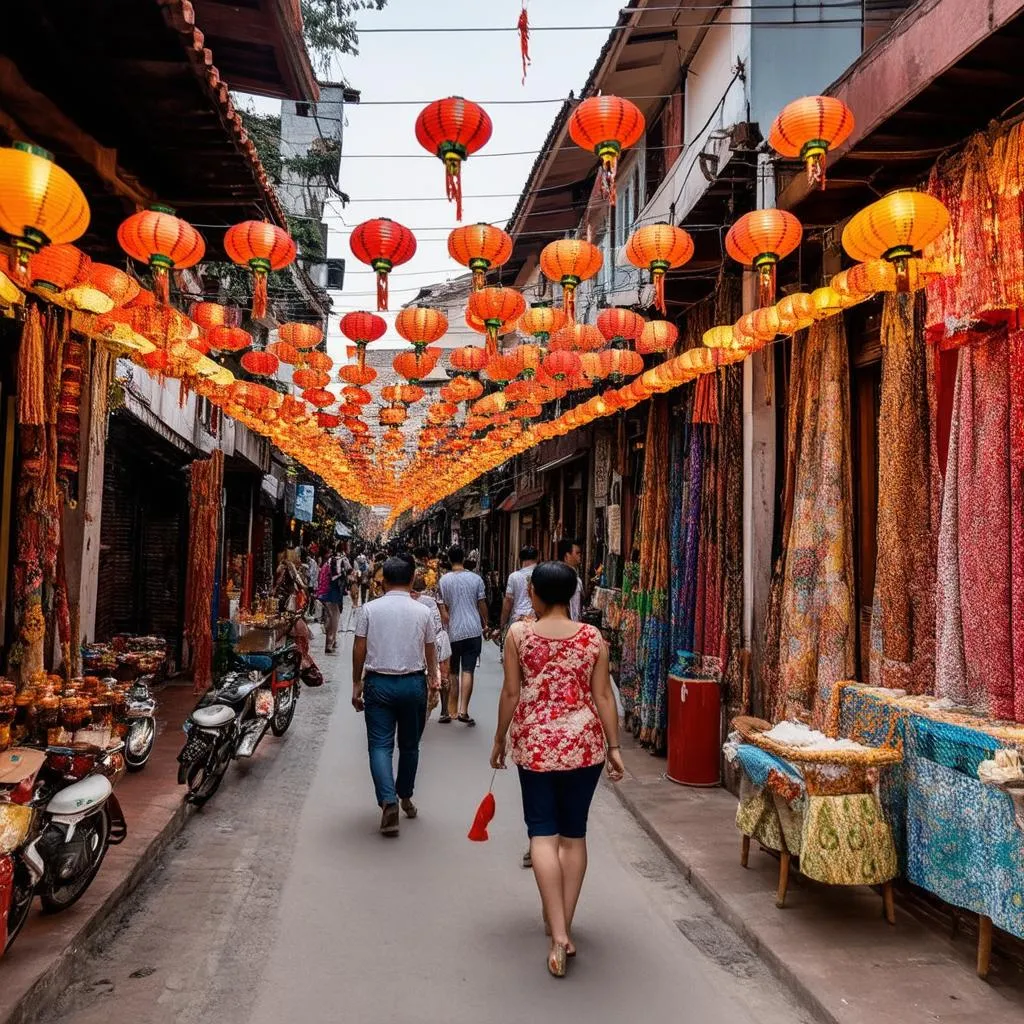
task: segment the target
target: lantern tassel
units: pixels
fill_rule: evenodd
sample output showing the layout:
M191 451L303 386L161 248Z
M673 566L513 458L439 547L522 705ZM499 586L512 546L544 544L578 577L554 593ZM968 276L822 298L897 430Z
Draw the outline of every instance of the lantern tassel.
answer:
M388 311L388 306L389 295L388 288L388 273L384 270L379 270L377 276L377 311Z
M602 156L603 176L603 187L610 206L616 206L616 185L617 159L616 154L606 154Z
M655 295L655 307L662 315L667 316L667 312L665 296L665 271L656 268L652 273Z
M694 398L692 421L695 424L704 424L717 425L719 421L719 414L717 390L717 373L706 373L698 377Z
M826 153L819 150L808 155L806 159L806 168L808 184L812 188L817 188L824 190L826 186Z
M45 345L43 325L39 308L33 303L28 306L18 353L17 374L17 420L20 425L42 426L45 422Z
M488 325L487 328L487 350L488 356L492 358L498 355L498 328Z
M563 286L563 308L568 322L575 323L576 317L575 312L575 287L567 284Z
M156 265L153 269L153 289L158 303L165 305L169 305L170 300L169 293L169 275L167 269Z
M366 342L359 342L356 347L357 349L357 363L360 370L365 369L366 347Z
M519 33L522 65L522 75L521 84L525 86L525 82L527 73L527 66L532 63L529 52L529 38L530 30L528 14L525 1L524 3L517 24Z
M758 267L759 281L759 296L758 303L761 308L773 305L776 292L776 266L774 262L765 262Z
M257 270L254 275L254 287L252 305L252 318L258 320L265 318L267 314L268 296L268 274Z
M461 159L456 153L450 153L445 156L446 180L446 192L448 200L456 202L456 220L462 222L462 186L460 170L461 166Z
M473 290L476 291L482 290L485 286L485 273L483 269L478 268L473 270L472 280Z

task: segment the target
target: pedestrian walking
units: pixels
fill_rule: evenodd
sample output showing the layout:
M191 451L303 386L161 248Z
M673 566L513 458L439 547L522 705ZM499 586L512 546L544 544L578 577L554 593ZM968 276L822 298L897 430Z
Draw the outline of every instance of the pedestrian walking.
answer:
M429 690L427 713L428 718L439 702L442 680L447 681L451 651L451 647L447 632L444 628L436 598L430 593L425 575L417 570L413 583L412 596L429 609L435 634L436 659L438 664L436 687Z
M441 694L442 707L439 722L445 724L450 723L453 717L467 726L475 726L475 721L469 714L476 667L482 650L483 635L488 625L484 580L464 567L465 553L460 546L452 546L449 551L451 570L441 577L439 588L442 619L450 640L451 652L447 691Z
M537 549L531 545L526 545L520 549L520 568L509 575L502 609L500 625L503 637L510 624L534 616L534 611L530 599L528 585L538 559Z
M365 604L368 598L371 570L371 564L364 549L360 549L355 559L354 566L357 576L358 606Z
M419 742L425 724L428 688L437 686L436 634L428 606L409 598L415 569L403 559L387 559L383 568L385 593L382 598L362 606L357 612L353 650L352 703L357 712L365 712L369 761L377 803L382 809L380 832L388 837L399 834L399 802L408 819L416 818L418 811L412 801L419 756ZM392 765L397 734L398 770L396 779Z
M580 621L582 616L583 584L579 576L579 570L582 560L582 551L579 543L570 538L561 538L557 546L557 556L558 560L569 566L577 576L577 584L576 591L570 603L569 609L570 617L573 621Z
M338 545L329 560L329 581L324 603L326 611L325 628L325 654L336 653L338 631L344 604L344 598L349 570L348 561L344 556L342 546Z
M537 621L522 620L511 625L504 651L504 678L491 761L493 769L506 768L506 743L510 730L512 758L518 769L535 878L541 897L546 930L550 937L547 965L551 975L564 977L567 959L577 952L570 933L587 865L586 831L589 808L604 765L611 781L620 781L624 772L618 733L618 713L610 681L608 649L598 629L571 621L568 608L576 587L576 573L563 562L546 562L534 568L528 588Z

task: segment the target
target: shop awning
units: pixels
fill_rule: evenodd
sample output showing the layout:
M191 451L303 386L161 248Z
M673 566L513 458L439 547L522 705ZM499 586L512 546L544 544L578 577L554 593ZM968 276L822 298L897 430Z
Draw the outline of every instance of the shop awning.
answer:
M544 494L543 488L514 493L499 506L499 510L505 512L511 512L518 511L532 506L540 502Z
M481 518L488 515L491 510L490 507L484 508L478 502L474 502L465 506L462 511L460 517L462 521L473 519Z

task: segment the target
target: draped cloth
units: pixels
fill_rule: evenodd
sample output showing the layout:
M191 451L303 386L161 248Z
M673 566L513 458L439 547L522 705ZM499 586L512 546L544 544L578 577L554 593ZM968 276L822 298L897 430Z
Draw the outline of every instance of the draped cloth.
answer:
M934 523L932 496L932 418L929 397L930 376L922 323L915 313L914 295L890 293L885 296L881 325L882 355L881 405L878 428L879 478L876 579L871 626L870 678L873 685L904 689L913 693L931 692L935 680L936 572L938 532Z
M842 317L833 317L813 325L803 340L794 339L791 403L798 403L791 421L797 428L793 443L792 511L788 519L778 612L779 634L779 690L775 703L776 716L798 712L808 713L816 726L834 731L838 721L829 721L839 708L834 698L836 685L856 675L856 617L852 536L853 532L849 378L847 347Z
M1024 464L1013 441L1024 413L1024 393L1014 383L1024 372L1024 333L999 331L992 338L960 348L942 512L939 555L938 655L935 691L997 718L1024 721Z

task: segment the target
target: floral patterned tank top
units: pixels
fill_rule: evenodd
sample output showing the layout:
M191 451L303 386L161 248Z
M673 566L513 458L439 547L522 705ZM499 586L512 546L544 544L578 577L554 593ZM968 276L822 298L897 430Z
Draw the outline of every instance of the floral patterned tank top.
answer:
M585 767L603 762L605 758L605 738L591 691L591 678L601 650L602 636L595 627L584 623L572 636L560 639L546 638L537 634L532 623L526 622L520 636L519 655L522 674L521 696L511 723L512 757L517 766L533 771L562 771Z

